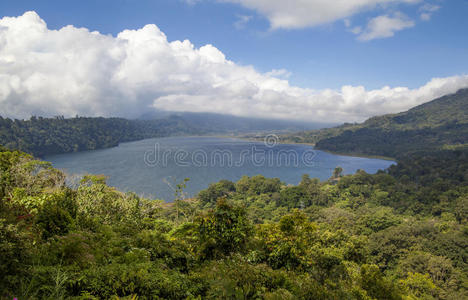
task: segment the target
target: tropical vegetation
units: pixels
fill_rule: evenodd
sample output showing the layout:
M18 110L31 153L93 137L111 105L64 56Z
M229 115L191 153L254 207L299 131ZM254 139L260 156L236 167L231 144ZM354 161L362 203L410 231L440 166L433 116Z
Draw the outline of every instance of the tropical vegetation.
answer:
M244 177L237 182L219 181L200 193L196 199L183 199L183 181L179 186L174 203L144 199L132 193L122 193L106 185L105 177L89 175L76 182L67 182L65 175L48 164L22 152L2 148L0 152L0 297L7 299L88 299L130 298L135 299L418 299L463 299L468 297L468 213L468 152L463 150L447 150L436 153L422 153L402 161L397 165L373 175L361 171L344 177L338 169L331 180L323 182L304 176L298 186L287 186L277 179L269 179L262 176Z

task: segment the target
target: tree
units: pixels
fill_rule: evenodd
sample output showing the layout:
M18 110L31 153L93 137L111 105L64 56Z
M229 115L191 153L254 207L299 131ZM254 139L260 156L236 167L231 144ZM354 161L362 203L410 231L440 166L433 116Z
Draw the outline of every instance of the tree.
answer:
M265 257L266 262L274 269L284 268L291 269L302 269L308 270L311 266L311 256L312 246L317 240L317 226L313 223L307 221L306 215L302 212L296 210L294 213L282 217L279 223L262 225L259 229L258 233L258 237L261 242L261 248L262 253L261 257Z
M362 288L366 290L369 295L370 296L375 299L388 300L398 300L402 299L401 293L395 285L389 280L383 277L383 276L379 269L376 265L363 265L361 268L361 284Z
M195 221L197 228L198 242L200 243L199 250L200 259L204 260L221 257L234 252L243 252L246 248L247 243L250 239L253 233L253 227L247 216L245 208L231 203L222 197L218 201L215 208L199 216Z
M225 197L235 192L236 188L233 182L226 180L222 180L218 182L210 185L207 189L200 192L197 197L203 205L211 206L215 205L218 199Z
M185 178L183 181L183 182L176 184L174 195L175 196L174 203L176 207L177 216L176 219L177 223L179 222L179 218L181 202L182 202L185 200L186 196L184 193L184 189L186 188L186 183L190 180L189 178Z
M337 179L343 176L343 168L338 166L338 167L335 168L333 172L332 178Z

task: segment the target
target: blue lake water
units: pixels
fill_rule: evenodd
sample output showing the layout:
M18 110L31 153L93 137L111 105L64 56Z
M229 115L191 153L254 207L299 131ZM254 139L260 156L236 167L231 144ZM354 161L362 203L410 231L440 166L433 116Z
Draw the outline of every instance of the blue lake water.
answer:
M275 144L273 140L263 143L231 138L199 137L170 137L144 140L121 144L115 148L49 156L44 160L52 162L53 166L62 170L71 175L100 174L108 176L108 184L124 192L131 191L148 198L172 201L174 197L173 186L185 178L190 178L185 191L192 196L212 183L224 179L237 181L244 175L252 176L261 174L267 177L276 177L288 184L299 184L302 174L309 174L311 178L328 179L336 166L341 166L347 175L361 169L373 174L380 169L385 169L395 162L383 160L336 155L316 150L312 146L291 144Z

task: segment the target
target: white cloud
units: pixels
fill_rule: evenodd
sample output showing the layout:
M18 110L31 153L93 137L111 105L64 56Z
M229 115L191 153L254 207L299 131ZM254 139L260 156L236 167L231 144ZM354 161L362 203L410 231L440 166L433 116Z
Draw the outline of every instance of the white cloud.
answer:
M420 18L422 18L420 19L424 21L428 21L431 19L432 15L429 13L421 13Z
M434 12L438 11L441 7L437 5L426 3L420 7L420 9L421 11Z
M343 21L348 31L355 34L362 34L360 40L371 40L375 38L386 38L394 36L395 32L407 28L412 27L416 24L406 17L402 18L399 16L388 17L398 5L404 4L413 5L422 3L419 9L419 16L421 20L426 21L430 20L434 12L440 9L440 6L427 3L421 0L307 0L210 0L222 3L234 3L255 11L269 20L271 30L282 29L298 29L318 26L332 23L339 20ZM371 11L377 9L381 10L383 15L373 18L368 25L368 32L363 34L363 26L355 26L351 28L351 17L362 12ZM251 16L240 16L238 21L234 22L235 28L242 29L250 20ZM204 0L181 0L190 4L194 4Z
M271 71L264 74L267 76L269 76L279 78L283 78L287 79L287 78L291 77L292 73L285 69L274 69Z
M234 24L235 28L240 30L245 28L247 24L252 18L252 16L242 15L237 15L238 19Z
M426 3L427 4L422 5L419 10L421 12L420 17L421 20L425 21L429 21L431 18L433 13L437 11L441 8L440 6Z
M351 25L351 21L348 19L344 19L343 21L346 28L349 28Z
M357 26L351 27L352 25L351 21L349 19L345 19L344 22L344 24L348 31L357 35L358 33L359 35L362 31L362 27L361 26Z
M358 39L362 41L367 41L382 38L386 38L394 36L395 32L400 31L404 29L414 27L415 23L405 15L401 13L397 12L391 16L387 15L378 16L370 20L367 25L363 32L359 31L355 31L360 34Z
M148 25L138 30L126 30L114 37L70 26L57 30L49 30L43 20L35 12L29 12L20 17L0 19L0 115L21 118L28 117L33 114L46 116L61 115L115 116L136 117L154 108L175 111L227 113L236 115L316 121L360 121L377 114L399 112L432 99L468 86L468 75L434 79L418 89L384 87L377 90L367 90L363 87L345 86L339 90L325 90L319 91L291 86L287 80L275 77L288 75L287 71L274 71L264 74L257 72L252 66L241 66L227 59L224 54L212 45L196 48L188 40L169 42L156 25Z
M327 0L237 0L217 0L220 2L227 2L236 3L253 10L264 16L269 20L272 29L293 29L309 27L330 23L339 20L344 19L360 12L372 9L378 6L382 6L401 3L413 4L421 2L421 0L335 0L333 1Z
M354 27L351 29L349 31L357 35L358 33L359 35L362 31L362 27L358 26Z
M185 2L190 5L194 5L202 0L182 0Z

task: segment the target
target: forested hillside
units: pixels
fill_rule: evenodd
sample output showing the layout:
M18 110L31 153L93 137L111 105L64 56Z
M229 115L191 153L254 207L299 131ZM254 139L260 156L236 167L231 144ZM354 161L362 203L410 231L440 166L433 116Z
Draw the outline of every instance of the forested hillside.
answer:
M179 185L173 204L147 200L130 193L123 194L105 184L105 177L87 176L71 186L65 184L65 176L45 162L35 160L29 155L0 148L0 298L14 299L164 299L468 299L468 222L468 152L461 150L414 154L387 171L372 175L360 171L353 175L341 177L338 169L333 180L322 182L305 176L298 186L287 186L277 179L268 179L261 176L245 177L237 182L221 181L212 185L195 199L184 201L182 195L183 184Z
M67 119L62 117L52 118L33 117L29 120L14 120L0 117L0 144L10 149L17 149L40 157L45 155L91 150L116 146L120 143L148 138L187 134L199 134L204 131L194 128L178 117L170 117L165 119L151 120L130 120L119 118L97 118L79 117Z
M160 117L148 115L143 119L130 120L121 118L95 118L87 117L65 118L61 117L51 118L33 117L28 120L15 120L0 117L0 144L12 150L21 150L39 157L47 155L99 149L117 146L119 143L150 138L180 135L234 134L241 132L261 131L262 132L274 130L285 131L296 131L302 128L316 128L317 124L291 121L283 121L236 117L227 115L192 113L186 113L175 115L168 114Z
M460 148L468 147L468 89L463 89L454 94L448 95L416 107L406 112L397 114L374 117L361 124L346 124L335 128L304 132L292 135L282 136L283 141L301 142L312 143L319 149L342 153L362 155L376 155L397 158L404 154L424 150L434 150Z

